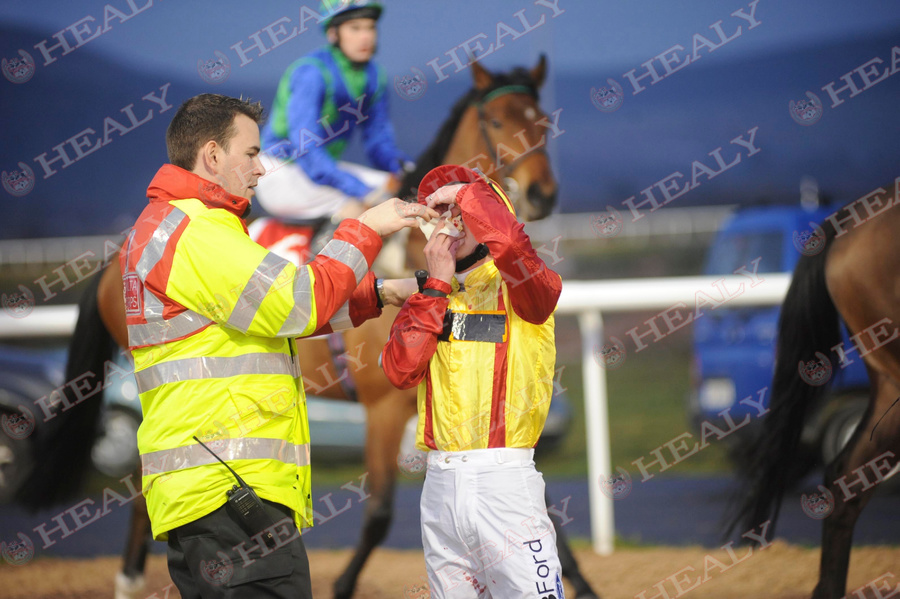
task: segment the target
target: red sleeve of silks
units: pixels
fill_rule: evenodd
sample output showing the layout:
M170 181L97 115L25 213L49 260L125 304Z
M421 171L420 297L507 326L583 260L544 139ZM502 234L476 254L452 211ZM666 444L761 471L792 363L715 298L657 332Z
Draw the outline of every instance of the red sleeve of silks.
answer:
M434 297L417 292L408 298L392 325L390 335L382 353L382 367L389 381L398 388L405 389L418 385L424 377L430 360L436 350L438 337L442 333L444 316L449 302L447 297ZM430 277L424 287L436 289L449 294L451 289L447 283Z
M533 248L523 226L486 181L477 181L459 190L456 199L465 225L478 241L487 245L494 262L507 285L513 310L523 319L534 324L542 324L553 313L562 289L561 277L548 267Z

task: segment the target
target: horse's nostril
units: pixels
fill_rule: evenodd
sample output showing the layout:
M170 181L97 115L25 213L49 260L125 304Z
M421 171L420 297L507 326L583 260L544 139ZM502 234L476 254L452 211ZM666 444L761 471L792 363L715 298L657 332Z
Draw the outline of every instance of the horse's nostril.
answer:
M548 194L544 193L541 189L540 185L536 183L532 183L528 188L527 193L527 198L529 203L534 211L534 220L538 220L544 218L550 214L555 206L556 202L556 187Z

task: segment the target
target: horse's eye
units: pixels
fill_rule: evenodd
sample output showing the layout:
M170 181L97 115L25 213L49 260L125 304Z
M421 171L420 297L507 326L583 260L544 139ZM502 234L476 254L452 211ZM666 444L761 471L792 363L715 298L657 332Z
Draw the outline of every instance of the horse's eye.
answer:
M492 119L491 122L492 126L496 129L500 129L503 125L501 121L497 119Z

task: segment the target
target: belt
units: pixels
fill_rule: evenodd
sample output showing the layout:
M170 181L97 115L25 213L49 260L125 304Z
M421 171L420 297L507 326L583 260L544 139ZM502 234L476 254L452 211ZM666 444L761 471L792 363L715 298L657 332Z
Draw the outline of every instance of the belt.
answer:
M452 452L430 451L427 455L428 468L448 469L478 466L498 465L525 466L533 463L534 448L490 448Z

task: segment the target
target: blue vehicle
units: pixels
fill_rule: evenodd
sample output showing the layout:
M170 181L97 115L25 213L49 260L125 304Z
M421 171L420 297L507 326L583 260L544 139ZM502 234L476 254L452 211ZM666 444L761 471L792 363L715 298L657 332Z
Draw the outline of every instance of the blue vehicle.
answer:
M774 356L780 306L753 306L730 308L726 305L714 310L707 310L694 324L692 387L689 399L689 411L693 425L699 430L704 420L726 431L729 427L720 414L725 410L733 422L740 423L749 415L752 421L725 438L733 449L743 443L760 423L759 410L743 399L749 397L767 407L774 365ZM751 270L752 261L759 260L758 273L792 272L802 253L817 251L808 241L815 232L815 225L823 221L836 207L805 207L797 206L754 207L737 211L722 225L709 250L703 274L711 276L732 274L742 266ZM829 463L848 440L866 408L869 382L862 360L856 359L844 369L832 358L830 366L831 399L810 418L803 433L803 443L811 462ZM811 364L823 377L828 371L829 365L817 362ZM845 347L848 343L846 329L843 333ZM819 356L810 356L811 362L817 360Z

